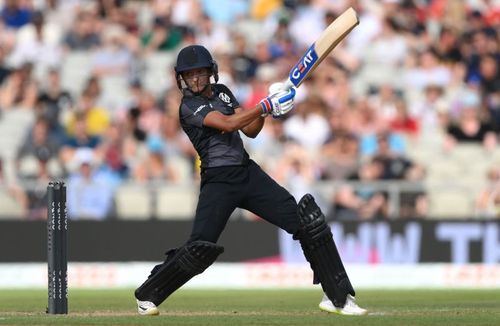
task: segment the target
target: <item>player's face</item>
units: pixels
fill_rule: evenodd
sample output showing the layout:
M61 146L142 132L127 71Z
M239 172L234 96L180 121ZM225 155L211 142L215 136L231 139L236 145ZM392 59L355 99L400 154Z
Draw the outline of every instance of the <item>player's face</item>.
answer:
M210 83L210 75L211 77L210 69L206 68L199 68L182 72L182 76L188 87L194 92L200 92L204 89L206 85Z

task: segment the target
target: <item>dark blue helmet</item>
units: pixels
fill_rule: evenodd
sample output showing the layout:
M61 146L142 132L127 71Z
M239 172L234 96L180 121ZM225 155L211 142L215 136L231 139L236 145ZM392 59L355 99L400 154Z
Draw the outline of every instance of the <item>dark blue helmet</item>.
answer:
M216 61L212 57L209 51L204 47L200 45L191 45L186 47L185 47L180 51L178 55L176 64L174 68L176 75L177 84L180 90L182 88L181 84L180 73L193 69L202 68L209 68L214 77L216 84L218 80L218 69Z

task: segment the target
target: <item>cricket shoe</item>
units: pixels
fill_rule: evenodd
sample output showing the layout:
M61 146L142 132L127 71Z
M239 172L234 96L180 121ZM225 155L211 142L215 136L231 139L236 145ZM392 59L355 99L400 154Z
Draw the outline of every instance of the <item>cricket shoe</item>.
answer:
M138 309L138 313L141 315L159 315L159 311L156 305L152 302L148 301L144 301L136 300L137 301Z
M334 313L342 315L364 315L369 314L367 310L359 307L355 301L355 297L349 294L347 296L345 305L341 308L335 306L329 298L325 294L322 300L319 305L320 309L327 312Z

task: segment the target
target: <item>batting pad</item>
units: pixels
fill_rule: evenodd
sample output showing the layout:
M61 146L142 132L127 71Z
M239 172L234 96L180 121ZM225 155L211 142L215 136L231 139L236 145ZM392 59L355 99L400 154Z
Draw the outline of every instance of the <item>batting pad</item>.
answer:
M172 255L168 255L166 261L162 264L155 266L147 280L135 291L136 298L142 301L151 301L157 306L163 302L166 298L196 275L201 273L213 263L224 250L224 248L213 243L204 241L196 241L185 245L177 250L169 251Z
M298 208L298 212L301 228L298 234L294 238L299 240L305 256L310 264L315 276L315 280L319 282L328 297L336 307L344 307L347 294L355 295L355 292L351 284L344 267L336 246L330 229L325 220L325 217L318 205L316 204L312 195L307 194L299 201Z

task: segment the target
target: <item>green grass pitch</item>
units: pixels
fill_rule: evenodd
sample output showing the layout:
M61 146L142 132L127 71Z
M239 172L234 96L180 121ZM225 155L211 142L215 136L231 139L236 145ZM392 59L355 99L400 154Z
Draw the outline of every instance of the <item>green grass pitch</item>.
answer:
M132 290L69 290L69 315L46 315L45 310L47 303L47 293L43 290L0 290L0 325L246 325L336 325L467 325L500 325L500 289L484 290L359 290L357 294L359 304L371 312L368 316L355 317L334 315L320 311L317 306L321 296L320 290L179 290L160 306L160 316L137 316Z

